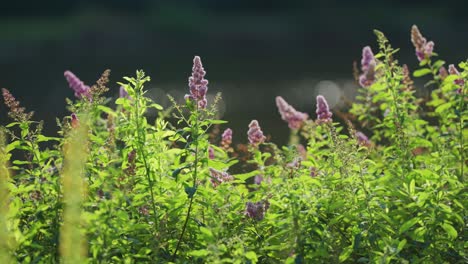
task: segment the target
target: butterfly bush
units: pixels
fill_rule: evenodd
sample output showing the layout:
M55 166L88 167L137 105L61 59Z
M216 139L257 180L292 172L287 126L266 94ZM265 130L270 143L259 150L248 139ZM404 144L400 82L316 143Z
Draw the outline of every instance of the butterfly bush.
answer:
M204 79L206 72L203 67L200 56L195 56L193 62L192 74L189 78L189 88L190 94L185 95L185 100L190 99L195 101L198 106L198 108L202 109L206 108L207 104L206 94L208 89L207 84L208 86L208 80Z
M20 102L17 100L15 98L8 89L4 88L2 88L2 97L3 95L5 105L7 106L9 110L8 115L12 118L17 121L24 121L28 120L32 117L33 113L34 112L27 113L25 108L20 106Z
M250 218L256 221L260 221L264 219L266 211L267 211L269 207L269 203L266 201L262 201L256 202L254 203L250 201L246 203L246 206L245 215Z
M234 180L234 179L229 173L221 171L211 168L209 168L210 176L211 176L210 179L211 182L213 187L217 187L218 186L222 183L227 182Z
M90 87L86 85L74 74L70 71L65 71L64 73L64 77L65 77L69 85L69 86L74 92L75 97L80 98L86 98L91 99L92 95L91 94Z
M298 129L303 125L304 121L308 119L308 114L297 111L290 105L280 96L276 96L276 104L282 119L288 123L289 128L294 129Z
M131 99L131 98L128 93L125 89L124 86L120 86L119 91L119 98L124 98Z
M316 108L317 120L318 123L327 123L332 122L332 113L329 109L328 103L327 102L324 96L320 95L319 94L316 98L316 102L317 104Z
M355 135L357 140L359 144L366 146L369 146L370 145L370 141L368 137L362 132L360 131L356 131Z
M454 64L450 64L449 67L449 68L448 72L452 75L460 75L460 73L457 68L456 68ZM464 80L461 78L457 78L459 79L454 80L454 83L460 86L463 86L464 84Z
M368 46L367 46L363 48L362 53L361 65L361 69L363 73L359 76L359 84L363 87L367 87L371 85L375 82L375 74L376 60L372 51L370 47Z
M231 144L232 144L232 139L233 133L232 129L228 128L222 133L222 137L220 145L224 150L228 150L229 149Z
M215 152L214 148L210 146L208 149L208 155L209 159L214 159L215 157Z
M233 129L227 128L222 133L218 148L214 143L225 120L219 120L215 107L206 108L207 81L200 57L195 57L186 104L181 106L172 97L173 106L166 110L145 96L145 85L151 79L139 70L134 77L125 77L118 97L127 97L126 89L133 96L132 103L118 99L112 104L103 95L108 78L108 70L91 89L70 72L65 74L78 99L67 101L71 115L63 117L56 137L42 135L42 122L35 122L8 90L1 89L11 122L0 126L0 203L0 238L0 263L253 263L465 263L467 258L465 238L466 193L466 98L452 89L466 89L468 60L442 69L443 61L430 62L431 46L417 34L413 34L424 55L420 68L412 72L394 58L396 51L381 32L376 31L379 47L377 59L369 47L362 49L362 82L349 112L337 112L342 119L334 120L325 96L316 96L316 122L307 122L307 114L298 112L281 97L275 98L281 118L289 124L292 141L282 146L269 142L258 147L267 140L257 120L251 120L247 133L248 144L233 145ZM417 98L416 88L420 83L410 77L432 78L422 98ZM157 117L148 114L148 109L159 110ZM372 131L371 136L360 131Z
M443 80L449 75L449 74L447 70L444 66L441 66L440 70L439 68L439 74L438 74L442 81Z
M415 48L415 52L417 57L419 61L422 61L426 59L431 57L433 54L434 45L435 45L433 41L431 41L427 42L426 38L424 38L416 25L413 25L411 31L411 40Z
M256 146L262 143L266 140L266 137L264 135L262 130L261 129L257 120L252 120L250 124L249 123L248 137L249 143L255 146Z

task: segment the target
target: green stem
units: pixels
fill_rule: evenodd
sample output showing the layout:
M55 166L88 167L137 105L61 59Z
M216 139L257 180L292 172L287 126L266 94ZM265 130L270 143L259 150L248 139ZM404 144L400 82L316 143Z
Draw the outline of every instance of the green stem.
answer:
M142 130L140 122L140 114L139 116L140 108L140 99L141 91L142 87L138 79L138 83L136 85L136 100L135 107L136 109L135 114L137 133L138 143L137 145L138 151L143 160L143 164L145 168L145 172L149 187L150 190L151 202L153 213L154 222L155 230L155 234L158 227L158 220L155 202L153 187L153 181L151 178L151 171L147 162L146 156L144 152L144 146L143 146L146 141L145 135L142 134Z
M459 106L460 116L459 128L460 130L459 134L460 146L460 177L459 179L463 184L464 180L464 165L465 161L464 148L464 138L463 134L464 122L462 111L464 110L465 92L464 88L466 84L465 84L461 91L460 102L460 108Z
M198 154L199 150L198 137L198 129L199 131L198 122L198 105L197 103L197 107L194 114L195 114L195 125L194 123L195 132L192 132L193 141L195 145L195 158L194 162L193 181L193 188L197 187L196 186L196 183L198 171L197 172L198 164ZM189 202L189 207L187 212L182 230L180 235L178 241L176 248L173 254L172 259L175 260L178 251L182 242L187 226L189 220L195 194L196 193L192 193Z

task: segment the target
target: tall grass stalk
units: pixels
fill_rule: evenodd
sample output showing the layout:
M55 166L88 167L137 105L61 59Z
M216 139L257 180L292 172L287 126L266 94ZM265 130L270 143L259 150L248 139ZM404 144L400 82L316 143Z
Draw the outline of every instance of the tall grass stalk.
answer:
M85 236L81 230L82 218L81 214L82 204L85 198L85 184L84 179L85 164L87 157L87 135L88 129L86 125L86 118L82 117L79 126L74 128L69 134L64 146L64 168L62 174L64 212L63 213L63 224L60 230L60 252L63 263L72 264L84 263L87 255L86 242Z
M5 147L6 147L4 132L0 129L0 263L13 263L13 260L10 254L10 245L9 247L10 235L8 229L9 203L10 201L10 196L8 188L9 176L9 172L7 167L8 158Z

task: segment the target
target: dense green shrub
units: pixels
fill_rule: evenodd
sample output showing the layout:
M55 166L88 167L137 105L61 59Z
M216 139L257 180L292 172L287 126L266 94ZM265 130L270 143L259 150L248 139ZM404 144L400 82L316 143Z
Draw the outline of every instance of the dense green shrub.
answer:
M216 103L208 105L205 97L208 83L199 57L195 57L185 105L178 105L173 98L173 108L165 110L145 96L144 84L151 80L140 70L133 79L125 77L115 109L109 107L109 100L104 97L109 71L105 72L94 87L86 86L70 72L64 73L78 100L68 100L71 116L57 121L62 137L47 137L42 134L42 123L33 121L32 117L5 88L3 94L12 122L1 128L0 161L0 263L84 263L341 263L463 263L467 261L466 222L466 137L468 62L459 63L460 73L453 64L446 70L433 51L434 43L428 42L413 26L412 38L421 67L412 73L414 77L433 76L424 89L430 91L430 98L418 98L408 67L398 65L394 50L381 32L376 31L380 51L375 56L369 47L364 48L360 74L357 69L356 80L361 86L359 94L340 124L335 121L324 97L317 96L317 120L311 120L308 114L298 112L281 97L276 99L282 119L288 122L291 132L290 145L280 147L268 141L260 127L261 122L253 120L245 138L228 129L221 136L219 130L228 122L217 120ZM150 109L158 110L158 117L150 119L145 113ZM246 143L232 146L232 134Z

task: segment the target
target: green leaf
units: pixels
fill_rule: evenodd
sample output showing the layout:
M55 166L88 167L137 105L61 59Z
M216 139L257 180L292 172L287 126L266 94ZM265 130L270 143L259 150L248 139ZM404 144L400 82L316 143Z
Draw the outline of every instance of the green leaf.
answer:
M258 259L258 258L255 252L254 251L250 251L246 253L245 256L246 258L250 260L254 263L257 263Z
M244 181L251 177L255 176L261 173L259 172L261 171L256 170L248 173L240 174L233 175L234 178L238 180Z
M97 108L98 109L110 115L115 116L116 116L116 114L113 109L110 108L102 105L98 105Z
M158 110L163 110L163 107L160 105L156 103L153 103L148 106L154 108Z
M397 253L401 251L404 247L406 245L407 241L408 240L404 239L401 241L400 242L397 247Z
M435 109L435 112L441 114L443 112L444 112L452 107L452 102L449 102L445 103L439 106Z
M458 235L457 231L456 230L453 226L448 223L443 223L441 226L447 233L452 240L456 239Z
M55 140L56 141L60 141L60 138L54 137L49 137L42 135L38 135L37 138L37 142L43 142Z
M208 119L205 121L207 121L212 124L223 124L228 123L227 121L223 120Z
M417 223L420 219L418 218L414 218L406 222L400 227L399 232L401 234L405 232Z
M431 70L427 68L421 68L423 69L419 69L413 72L413 76L416 77L420 77L431 73Z
M349 258L353 251L353 246L348 246L348 247L344 249L342 253L340 254L339 259L340 262L344 262L345 261Z
M12 150L18 148L21 144L22 143L18 140L17 140L15 141L14 141L7 145L5 149L5 152L8 153Z
M409 191L410 195L414 195L415 191L415 181L416 180L412 179L409 186Z

